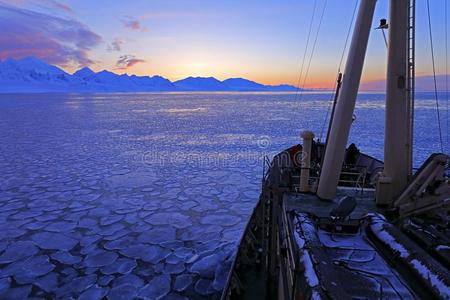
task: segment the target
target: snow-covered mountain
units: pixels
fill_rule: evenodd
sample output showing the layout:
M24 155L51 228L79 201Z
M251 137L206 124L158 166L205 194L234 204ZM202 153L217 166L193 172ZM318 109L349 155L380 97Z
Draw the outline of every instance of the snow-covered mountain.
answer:
M30 57L18 60L12 59L0 60L0 93L33 92L145 92L180 91L296 91L295 87L288 85L270 86L264 85L242 78L232 78L222 81L218 80L213 77L190 77L173 82L160 76L140 76L124 74L120 75L104 70L99 72L95 72L87 67L82 68L71 75L57 67L46 63L34 57Z
M174 82L175 87L179 90L186 91L228 91L230 90L227 85L213 77L187 77L187 78L180 80Z
M435 88L433 76L425 75L419 75L415 77L415 91L434 91ZM367 91L380 91L384 92L386 88L386 80L378 80L374 81L362 82L360 86L360 90ZM446 75L436 75L436 87L438 91L446 91L446 79L447 81Z
M267 86L257 83L253 81L241 78L231 78L223 81L224 84L230 89L238 91L262 91L266 90Z
M42 61L35 58L30 57L19 60L9 59L0 62L0 92L11 92L22 91L26 92L35 91L53 91L66 90L70 84L72 76L57 67L47 64Z

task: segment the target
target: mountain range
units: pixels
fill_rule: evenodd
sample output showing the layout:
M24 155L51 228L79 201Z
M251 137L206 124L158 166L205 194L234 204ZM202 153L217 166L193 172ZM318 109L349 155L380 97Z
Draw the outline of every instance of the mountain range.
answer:
M22 59L7 59L0 62L0 93L35 92L165 92L188 91L273 91L281 92L290 91L297 91L296 87L289 85L264 85L242 78L232 78L221 81L213 77L190 77L173 82L161 76L140 76L124 74L120 75L107 71L94 72L90 68L85 67L72 74L70 74L55 66L46 63L34 57L29 57Z
M421 75L415 77L415 91L434 91L435 87L434 82L434 77L430 75ZM362 82L359 89L363 91L385 91L386 87L386 80L376 80L374 81ZM436 87L438 91L445 91L447 87L446 81L447 81L446 75L436 75Z

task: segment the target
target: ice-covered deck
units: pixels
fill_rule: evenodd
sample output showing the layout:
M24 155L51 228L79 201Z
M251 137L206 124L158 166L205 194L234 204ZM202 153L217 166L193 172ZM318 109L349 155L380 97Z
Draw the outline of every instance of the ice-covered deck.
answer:
M284 205L288 218L292 218L288 236L293 236L291 242L299 252L299 263L303 272L299 272L300 282L303 282L303 289L311 293L311 297L318 293L337 298L390 298L410 299L434 296L440 298L447 299L450 294L449 272L445 264L435 256L430 255L430 248L422 248L399 228L388 221L383 215L383 208L377 207L374 200L374 191L340 187L334 201L323 201L311 194L288 193L284 195ZM358 203L348 219L330 219L330 212L336 205L338 200L345 196L353 196ZM416 225L416 229L426 231L426 228Z
M334 299L412 299L416 298L415 294L411 291L411 287L407 285L391 264L377 249L368 237L365 228L361 227L355 233L349 234L336 233L321 229L306 213L297 213L294 217L294 228L293 233L297 248L301 249L299 253L300 270L305 270L299 273L299 282L310 297L325 295Z

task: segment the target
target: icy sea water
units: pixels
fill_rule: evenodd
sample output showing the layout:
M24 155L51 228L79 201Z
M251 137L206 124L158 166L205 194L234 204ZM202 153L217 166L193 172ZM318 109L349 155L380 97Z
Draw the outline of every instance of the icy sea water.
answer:
M218 93L192 94L96 94L88 95L66 94L0 95L0 299L20 299L30 297L45 297L95 299L129 299L135 297L151 299L217 298L224 285L236 247L259 193L263 157L298 143L300 129L312 129L319 136L328 107L329 93L306 93L299 97L289 94L240 93L228 94ZM366 152L382 159L384 105L382 94L360 94L350 139ZM432 94L419 93L416 114L416 165L420 164L429 154L439 149L436 116ZM444 123L447 115L443 110Z

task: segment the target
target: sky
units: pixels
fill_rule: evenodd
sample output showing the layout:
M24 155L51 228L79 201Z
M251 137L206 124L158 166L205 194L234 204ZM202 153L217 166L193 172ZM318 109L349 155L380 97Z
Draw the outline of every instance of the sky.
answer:
M190 76L212 76L221 80L233 77L242 77L266 84L292 84L307 88L329 88L333 86L355 6L359 0L226 0L218 1L196 0L135 0L131 1L101 0L96 1L80 0L0 0L0 59L34 56L61 67L70 73L83 66L88 66L95 71L106 69L119 74L160 75L173 81ZM380 18L388 18L388 0L378 0L364 66L363 82L381 80L385 77L386 49L381 30L376 30ZM417 26L416 75L432 74L426 0L417 0ZM445 1L448 1L446 14L450 15L450 0L430 0L431 17L437 74L445 74ZM308 50L305 52L311 17L314 15ZM316 39L314 52L310 51ZM320 17L323 13L323 18L319 28Z

